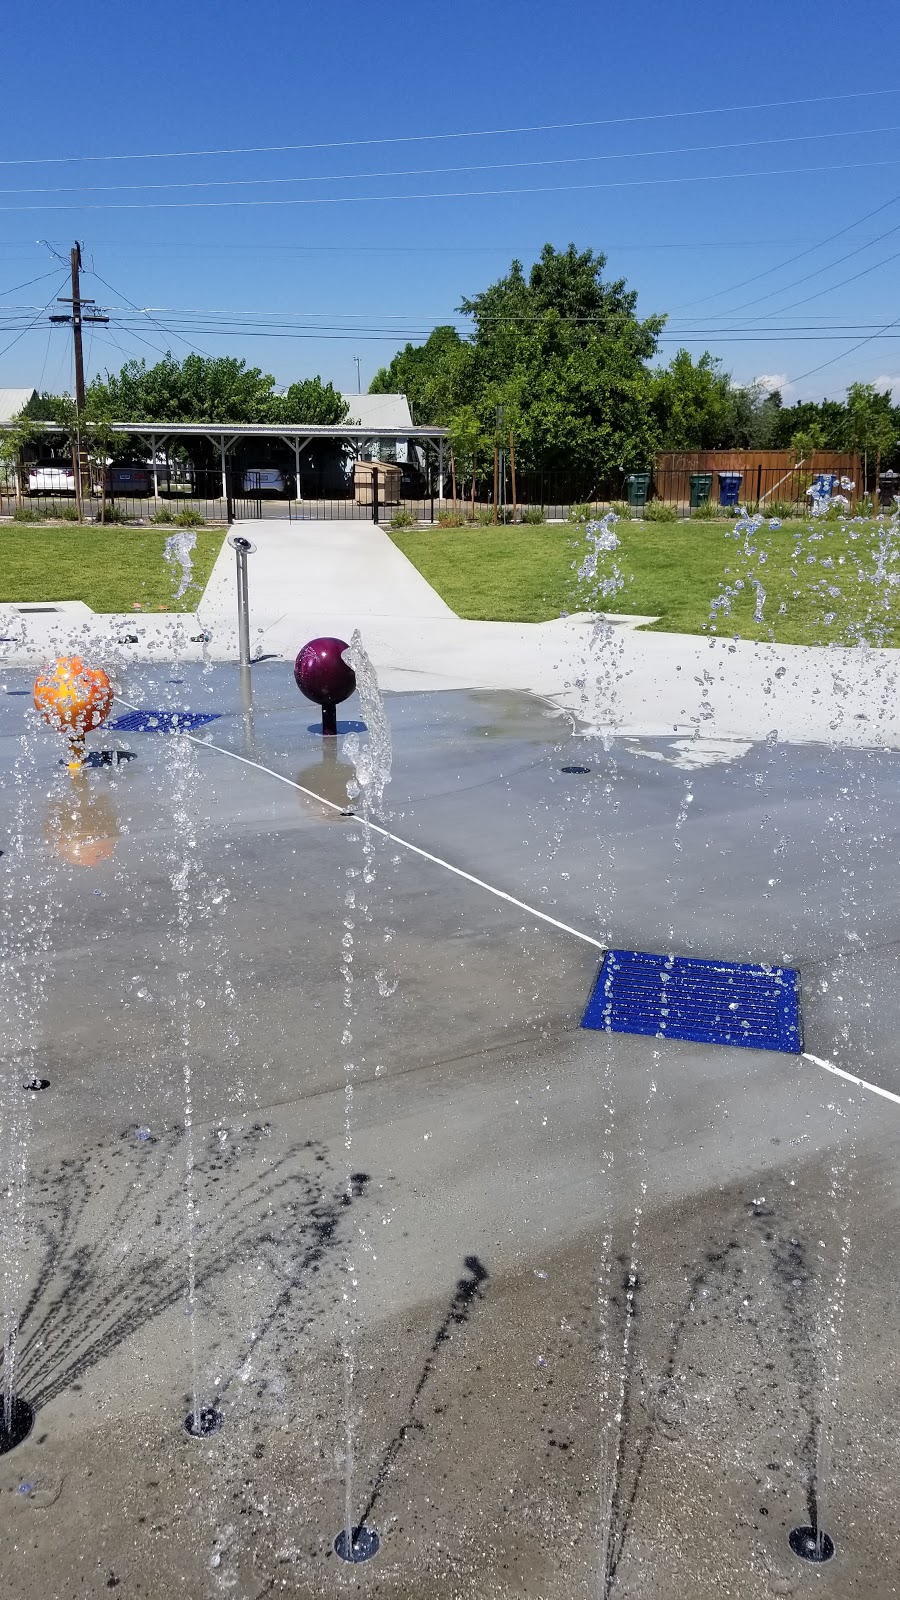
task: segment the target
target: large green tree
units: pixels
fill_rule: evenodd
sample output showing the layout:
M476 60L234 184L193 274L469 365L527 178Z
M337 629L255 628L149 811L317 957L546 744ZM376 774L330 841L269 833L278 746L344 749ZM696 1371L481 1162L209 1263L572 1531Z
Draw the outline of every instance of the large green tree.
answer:
M275 378L237 358L190 354L180 361L170 353L150 368L144 360L130 360L118 372L95 378L88 388L88 405L93 404L118 421L241 423L338 423L348 414L345 402L331 384L322 384L320 377L293 384L283 396L275 392Z
M464 413L466 438L471 437L473 416L477 421L485 462L495 434L504 439L512 427L519 470L542 467L577 472L598 483L616 469L648 463L658 440L650 405L651 377L646 363L654 356L663 317L638 318L637 297L622 280L604 280L605 256L570 246L562 252L547 244L527 275L517 260L503 278L459 306L474 328L466 340L450 327L437 328L423 347L408 346L373 380L372 391L403 390L412 401L417 421L449 424L458 432L457 414Z
M667 367L653 373L652 404L662 448L674 451L687 451L726 448L732 445L735 428L735 398L729 375L722 371L718 361L705 352L695 363L687 350L680 349Z

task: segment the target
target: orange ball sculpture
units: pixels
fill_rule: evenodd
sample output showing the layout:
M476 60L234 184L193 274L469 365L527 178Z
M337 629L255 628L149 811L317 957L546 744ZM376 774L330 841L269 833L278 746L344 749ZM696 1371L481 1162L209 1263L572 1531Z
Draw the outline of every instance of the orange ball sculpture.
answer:
M38 676L34 686L34 705L51 727L67 735L69 744L69 770L78 770L84 762L84 738L87 733L101 724L109 714L113 700L113 693L109 678L103 669L87 667L79 657L62 657Z

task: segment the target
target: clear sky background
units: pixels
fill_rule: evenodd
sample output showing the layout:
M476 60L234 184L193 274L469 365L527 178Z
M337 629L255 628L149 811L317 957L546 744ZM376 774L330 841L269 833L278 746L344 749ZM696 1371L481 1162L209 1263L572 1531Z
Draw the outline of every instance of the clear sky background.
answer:
M633 0L613 5L557 0L395 0L391 6L243 0L95 0L80 10L42 0L7 12L3 32L4 85L0 115L0 384L71 388L71 335L46 323L45 301L69 291L50 246L66 259L73 238L84 241L85 291L111 310L88 344L90 373L169 349L241 354L285 383L317 372L347 391L363 385L407 338L419 339L519 258L528 266L545 241L605 252L610 276L624 276L639 293L639 311L670 314L661 356L709 348L741 382L764 376L783 385L786 399L840 395L854 378L900 384L900 8L894 0L755 0Z

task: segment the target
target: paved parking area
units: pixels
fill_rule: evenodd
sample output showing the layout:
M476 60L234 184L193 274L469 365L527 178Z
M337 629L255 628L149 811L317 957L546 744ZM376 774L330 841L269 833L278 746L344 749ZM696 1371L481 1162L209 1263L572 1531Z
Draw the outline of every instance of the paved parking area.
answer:
M895 1241L900 1109L796 1057L584 1032L577 1025L600 959L592 946L391 841L365 849L363 826L310 798L342 799L348 768L341 750L326 752L284 662L257 667L252 727L241 715L234 668L135 666L121 692L133 704L221 712L189 749L149 733L120 736L137 760L69 782L49 734L23 731L27 696L0 695L0 870L12 937L4 983L5 1039L33 1054L51 1089L24 1096L6 1071L4 1154L28 1145L18 1389L39 1407L32 1438L0 1461L0 1584L15 1597L337 1594L352 1586L381 1597L682 1596L896 1595L894 1483L900 1462ZM389 827L396 835L601 942L799 966L807 1050L900 1093L894 1038L899 874L895 799L897 754L750 743L693 766L674 740L587 741L551 705L518 693L390 694L394 755ZM185 1238L186 1086L194 1125L198 1391L226 1422L202 1443L183 1435L192 1369ZM344 1516L346 1421L342 1351L352 1333L353 1506L382 1536L378 1559L350 1570L330 1550ZM833 1562L813 1570L791 1556L786 1534L805 1520L818 1457L822 1518L838 1548Z

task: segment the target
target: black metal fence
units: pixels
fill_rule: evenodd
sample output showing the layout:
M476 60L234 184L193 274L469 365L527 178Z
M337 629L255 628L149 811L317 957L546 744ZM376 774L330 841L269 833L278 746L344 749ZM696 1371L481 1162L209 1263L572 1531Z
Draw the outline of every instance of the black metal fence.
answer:
M334 520L372 521L382 524L438 526L456 522L491 523L495 520L493 482L457 482L455 498L450 475L445 473L442 492L437 473L423 483L424 492L412 497L376 472L373 485L329 495L308 493L315 486L301 481L299 498L292 482L282 494L246 489L243 477L229 474L223 486L221 470L193 470L187 479L160 487L160 493L105 493L99 484L86 484L78 497L73 486L49 491L0 484L0 517L18 521L169 528L226 524L243 519ZM587 475L548 472L518 473L514 484L508 471L498 483L496 521L564 520L587 507L593 515L631 502L631 515L640 516L643 503L662 502L683 517L699 510L744 508L769 514L803 514L809 507L812 472L756 466L742 476L720 472L695 473L671 469L640 475L621 472L602 480ZM858 490L842 488L838 478L833 486L856 507Z

